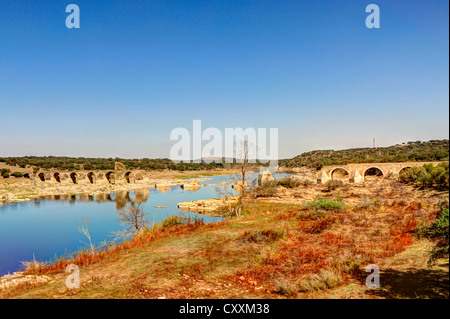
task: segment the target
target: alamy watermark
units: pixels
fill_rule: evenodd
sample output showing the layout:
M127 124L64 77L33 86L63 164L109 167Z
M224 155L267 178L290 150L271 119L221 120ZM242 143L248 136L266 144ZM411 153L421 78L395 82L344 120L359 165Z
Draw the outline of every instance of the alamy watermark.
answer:
M65 23L67 28L71 29L72 28L80 28L80 10L78 5L74 4L69 4L66 8L66 13L70 13L66 18L66 19Z
M78 266L74 264L69 264L66 268L65 272L70 274L66 277L65 285L66 284L67 289L80 288L80 271Z
M193 120L192 132L185 128L179 127L172 130L170 134L170 140L177 141L172 147L170 151L170 159L174 162L191 162L198 163L202 162L209 163L222 160L226 163L240 162L245 155L249 163L258 163L265 164L269 163L270 168L278 165L278 128L248 128L244 129L240 128L225 128L223 132L217 128L211 127L202 130L201 120ZM245 154L243 154L242 143L246 143Z
M365 20L366 27L370 29L375 28L380 28L380 10L377 4L368 4L366 8L366 13L370 13L366 18L366 22Z
M378 5L374 4L370 4L366 6L365 13L371 13L367 16L365 21L366 27L370 29L375 28L377 29L380 28L380 10ZM80 28L80 9L78 5L74 4L70 4L66 6L65 12L70 14L66 18L66 22L65 20L66 27L70 29L74 28L76 29Z
M367 276L366 281L366 287L370 289L373 288L380 288L380 281L379 268L378 266L374 264L371 264L366 267L366 272L369 273L371 273Z

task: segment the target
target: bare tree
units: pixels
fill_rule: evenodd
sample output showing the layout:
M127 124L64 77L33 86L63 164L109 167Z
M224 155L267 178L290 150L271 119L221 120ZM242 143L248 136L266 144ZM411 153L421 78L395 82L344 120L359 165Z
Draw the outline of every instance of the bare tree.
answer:
M121 209L118 213L120 222L124 227L126 231L126 235L130 235L141 232L147 227L148 222L145 217L145 214L140 204L130 203L130 204Z
M243 204L243 199L245 195L247 188L248 183L247 182L247 175L249 171L249 156L250 148L255 146L249 145L248 140L241 140L238 149L237 163L240 164L239 167L240 173L238 178L232 178L234 182L235 188L238 193L237 200L232 213L239 218L242 214Z
M89 243L86 243L82 241L79 241L89 246L92 254L96 253L95 252L95 247L91 239L91 237L88 228L88 219L87 217L83 217L83 221L84 225L78 226L78 230L89 240Z
M226 185L219 185L215 187L215 190L216 192L222 200L224 205L228 210L229 212L233 212L233 209L232 200L230 200L230 197L234 196L233 195L232 191L229 189L229 185L228 184Z

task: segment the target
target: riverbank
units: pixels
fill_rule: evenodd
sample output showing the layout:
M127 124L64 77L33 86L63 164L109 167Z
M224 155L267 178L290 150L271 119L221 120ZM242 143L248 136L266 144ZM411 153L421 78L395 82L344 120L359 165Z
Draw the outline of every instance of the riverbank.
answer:
M225 170L219 169L213 171L209 170L188 172L169 171L153 171L148 173L149 177L144 180L136 181L132 183L121 183L109 184L105 183L93 184L83 183L85 184L75 184L71 183L63 184L55 182L43 182L36 180L32 180L25 178L17 178L11 177L7 179L0 178L0 205L12 202L18 202L27 201L40 198L45 196L72 195L78 194L83 195L93 195L91 196L119 191L128 191L140 188L157 188L164 189L169 188L174 185L181 185L185 183L182 179L190 178L192 183L201 179L210 176L236 174L238 170Z
M321 192L321 196L311 200L295 198L295 194L305 193L304 186L288 190L292 197L292 203L281 203L275 198L245 198L244 216L213 224L192 223L183 225L164 221L165 228L138 236L125 247L113 248L108 252L65 262L43 271L30 269L23 276L38 276L31 281L0 290L0 296L6 298L252 298L448 298L448 262L441 261L433 268L426 267L431 243L414 238L413 230L422 223L432 221L437 211L436 203L447 198L448 194L411 188L394 183L381 187L374 182L367 192L353 188ZM69 262L80 266L80 289L70 289L65 286L65 267ZM380 268L382 284L381 289L367 289L365 266L375 264ZM411 278L422 284L416 285L407 282Z
M427 268L426 263L430 244L425 241L416 240L408 233L416 217L424 217L433 211L433 207L420 207L415 203L380 208L376 211L357 211L351 206L338 211L329 210L326 217L317 219L311 210L292 205L247 203L248 214L242 218L212 225L184 226L172 227L170 231L155 238L141 237L139 243L111 252L80 266L80 289L70 289L65 286L66 275L63 267L41 273L30 272L20 275L23 281L0 290L0 298L152 298L156 299L177 298L345 298L448 298L448 266L442 260L433 268ZM376 263L381 268L382 288L377 290L365 287L365 266ZM428 284L420 286L408 285L411 290L405 290L401 283L413 273L415 279ZM375 223L378 227L369 232L367 226ZM388 230L393 227L397 230L394 234ZM31 280L25 281L25 275Z

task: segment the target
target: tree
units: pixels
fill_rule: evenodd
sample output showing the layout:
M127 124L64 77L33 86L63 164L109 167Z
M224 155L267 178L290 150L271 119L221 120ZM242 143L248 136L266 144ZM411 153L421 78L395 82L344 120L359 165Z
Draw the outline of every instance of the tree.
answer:
M418 235L422 237L430 240L435 243L430 253L430 257L428 261L428 266L433 266L438 259L448 257L449 253L449 209L448 202L439 203L440 211L433 223L427 227L420 227L417 229Z
M139 233L143 231L147 226L148 222L145 217L145 214L140 204L129 203L130 204L121 209L118 213L120 222L125 229L125 233L122 233L122 235L129 236L135 233Z
M233 214L238 217L242 216L243 204L243 200L247 187L246 177L248 172L249 164L249 144L247 140L243 140L239 142L238 150L238 156L237 163L239 166L240 173L238 178L233 178L236 191L238 192L236 204L235 203Z
M83 234L89 241L89 243L81 242L89 246L91 251L91 254L94 255L95 251L95 247L91 239L91 236L88 229L88 219L83 217L83 223L85 224L78 227L79 232Z

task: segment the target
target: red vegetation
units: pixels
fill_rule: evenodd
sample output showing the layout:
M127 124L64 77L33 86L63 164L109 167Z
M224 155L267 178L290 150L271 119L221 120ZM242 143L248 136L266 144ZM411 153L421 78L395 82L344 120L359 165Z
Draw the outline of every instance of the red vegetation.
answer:
M275 291L274 282L278 279L297 281L309 274L317 274L322 269L333 269L341 272L344 280L351 276L358 277L358 272L345 266L354 262L362 268L371 263L379 262L381 258L385 258L400 252L413 243L413 231L421 220L427 219L434 214L423 209L420 203L412 203L408 205L395 205L391 207L385 207L382 212L375 212L353 211L349 209L336 213L327 213L322 216L301 212L297 215L290 211L274 218L278 220L291 220L295 227L291 227L286 240L279 241L276 247L262 255L261 263L249 268L240 270L228 279L233 282L256 282L260 284L265 283L267 288Z
M182 224L171 225L168 227L160 227L164 225L164 221L158 224L156 224L151 228L147 228L143 233L137 234L131 239L115 244L111 244L98 250L93 254L88 251L81 251L77 253L71 258L62 257L51 264L43 266L36 271L39 273L44 273L64 271L69 264L75 264L79 266L87 266L98 262L102 260L106 257L118 252L127 250L142 246L148 243L172 234L181 234L195 230L201 227L205 229L221 226L226 222L221 222L213 224L206 224L201 220L195 220Z

